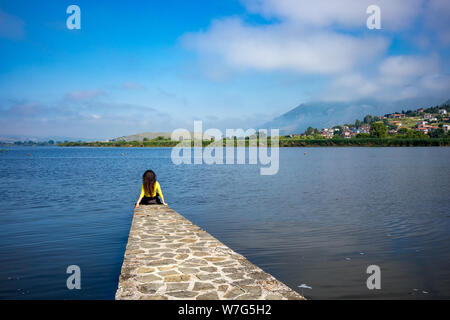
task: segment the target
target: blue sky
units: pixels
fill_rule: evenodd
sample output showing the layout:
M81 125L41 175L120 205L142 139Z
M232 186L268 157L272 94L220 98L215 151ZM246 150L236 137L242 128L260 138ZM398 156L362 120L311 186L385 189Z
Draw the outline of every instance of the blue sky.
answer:
M436 103L450 98L449 62L450 28L446 22L450 17L450 3L445 0L400 0L356 1L344 0L340 2L321 0L164 1L6 1L0 0L0 136L64 136L103 139L146 131L171 131L179 127L192 129L193 119L203 119L207 127L227 128L254 127L307 101L337 101L376 100L381 105ZM382 30L367 30L365 10L370 3L381 7ZM73 3L81 8L81 30L68 30L66 26L66 8Z

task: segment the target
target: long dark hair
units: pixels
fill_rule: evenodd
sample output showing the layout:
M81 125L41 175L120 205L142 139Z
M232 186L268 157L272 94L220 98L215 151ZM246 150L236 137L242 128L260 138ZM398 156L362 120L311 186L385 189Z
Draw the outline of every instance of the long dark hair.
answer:
M145 193L152 197L153 193L156 181L156 176L155 172L151 170L147 170L143 175L143 185Z

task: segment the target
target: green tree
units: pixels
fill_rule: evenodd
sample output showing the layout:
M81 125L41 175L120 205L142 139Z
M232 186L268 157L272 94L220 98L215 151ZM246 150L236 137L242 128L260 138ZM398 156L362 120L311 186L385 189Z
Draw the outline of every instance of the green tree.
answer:
M366 115L364 118L363 122L366 124L371 124L373 121L373 117L370 115Z
M397 129L397 126L390 123L386 124L382 123L389 129L387 130L393 130Z
M426 138L429 137L429 136L422 133L423 132L416 131L412 129L407 129L406 136L407 138L412 139Z
M441 138L445 137L445 132L442 128L438 128L438 129L431 131L429 135L430 135L431 138Z
M343 127L341 126L334 126L333 129L339 129L336 131L334 131L334 137L338 137L342 135L343 131Z
M312 135L317 134L319 133L318 129L310 127L308 127L305 132L306 135Z
M387 135L388 130L386 126L381 122L376 122L372 124L370 130L370 135L371 137L380 138L386 137Z
M316 132L313 136L313 139L320 140L320 139L324 139L326 138L321 135L317 133Z

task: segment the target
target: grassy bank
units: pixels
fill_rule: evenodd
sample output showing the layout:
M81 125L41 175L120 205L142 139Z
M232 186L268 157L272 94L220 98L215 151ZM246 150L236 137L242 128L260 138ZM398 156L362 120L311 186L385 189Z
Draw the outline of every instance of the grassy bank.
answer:
M407 147L430 146L450 146L450 138L432 138L422 139L400 138L359 138L345 139L341 138L329 139L303 139L287 138L281 137L279 140L279 147L328 147L344 146L377 147ZM179 142L168 139L157 139L159 140L141 141L127 141L105 142L66 142L58 144L59 146L72 147L76 146L87 147L175 147ZM207 146L212 142L204 140L202 146ZM247 138L244 143L248 148L249 142ZM267 142L267 146L271 146L270 137ZM238 146L238 140L234 139L234 145ZM258 141L259 146L265 145L265 143ZM223 140L223 146L226 146L226 140ZM193 140L190 145L193 146Z

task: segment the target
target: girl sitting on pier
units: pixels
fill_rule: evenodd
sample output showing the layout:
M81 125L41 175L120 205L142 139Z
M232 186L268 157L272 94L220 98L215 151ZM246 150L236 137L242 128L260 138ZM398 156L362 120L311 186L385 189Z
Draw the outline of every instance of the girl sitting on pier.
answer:
M151 170L147 170L143 175L143 180L141 193L138 200L135 205L136 209L141 203L146 205L151 204L159 204L168 205L164 201L164 197L160 185L156 179L156 174Z

